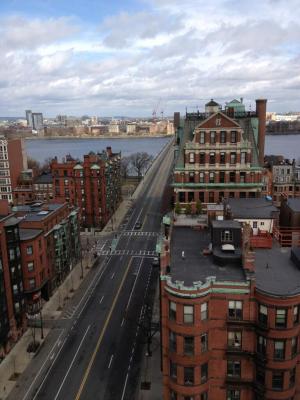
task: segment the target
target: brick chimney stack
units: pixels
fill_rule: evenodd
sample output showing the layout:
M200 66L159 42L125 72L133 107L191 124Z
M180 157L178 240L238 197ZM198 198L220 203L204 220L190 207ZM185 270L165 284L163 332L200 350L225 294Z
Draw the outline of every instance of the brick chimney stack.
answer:
M260 166L264 166L264 153L265 143L266 121L266 110L267 100L265 99L257 99L256 102L256 111L258 118L258 144L259 158L259 162Z
M178 112L174 112L174 126L175 132L176 130L180 125L180 113Z

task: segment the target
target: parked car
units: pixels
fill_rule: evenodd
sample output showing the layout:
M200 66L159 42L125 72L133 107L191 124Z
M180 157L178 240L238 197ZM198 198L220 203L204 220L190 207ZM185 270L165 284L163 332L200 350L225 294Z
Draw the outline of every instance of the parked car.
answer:
M139 221L137 221L134 226L135 231L136 230L138 230L142 227L142 223Z
M155 267L159 266L160 262L159 257L154 257L152 263L153 266Z

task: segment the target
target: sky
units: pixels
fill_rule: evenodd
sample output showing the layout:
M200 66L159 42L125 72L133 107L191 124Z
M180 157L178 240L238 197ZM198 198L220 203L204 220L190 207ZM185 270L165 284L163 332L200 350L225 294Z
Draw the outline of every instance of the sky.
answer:
M201 111L207 101L213 98L223 105L234 98L243 98L247 109L255 110L255 98L268 98L268 111L282 112L300 111L300 37L299 0L205 0L0 0L0 116L23 116L27 108L53 118L56 114L110 116L120 115L150 117L154 109L158 114L172 115L174 111Z

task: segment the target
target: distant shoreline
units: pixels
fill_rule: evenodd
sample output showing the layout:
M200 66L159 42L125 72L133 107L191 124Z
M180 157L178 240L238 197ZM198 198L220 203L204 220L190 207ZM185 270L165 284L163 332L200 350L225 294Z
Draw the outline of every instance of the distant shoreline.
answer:
M271 136L284 136L295 135L299 135L300 133L300 131L296 131L294 132L266 132L266 135Z
M23 139L28 140L56 140L65 139L72 140L70 139L79 140L89 140L93 139L96 140L103 139L107 140L112 139L137 139L166 138L170 138L174 136L175 135L170 135L164 134L166 135L152 135L144 136L146 135L140 136L136 135L124 136L103 136L99 137L91 136L69 136L71 135L65 136L41 137L26 137Z

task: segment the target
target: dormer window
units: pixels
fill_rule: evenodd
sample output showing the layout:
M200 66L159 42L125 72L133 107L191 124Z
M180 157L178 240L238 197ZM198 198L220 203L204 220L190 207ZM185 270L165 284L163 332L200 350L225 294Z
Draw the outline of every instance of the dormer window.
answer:
M221 241L224 242L232 242L233 240L233 235L231 230L223 230L221 233Z

